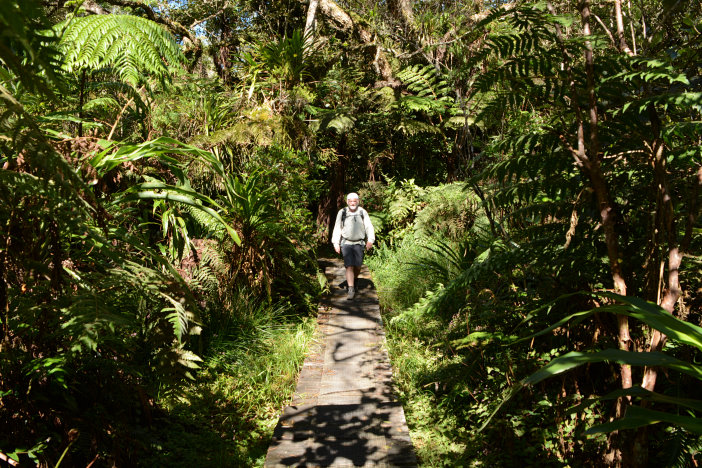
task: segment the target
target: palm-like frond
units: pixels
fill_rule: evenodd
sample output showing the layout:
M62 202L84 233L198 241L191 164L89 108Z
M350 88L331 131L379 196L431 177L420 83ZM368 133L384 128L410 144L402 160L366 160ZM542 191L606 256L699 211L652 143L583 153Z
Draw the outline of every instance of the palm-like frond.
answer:
M432 65L414 65L401 70L397 75L403 82L412 95L402 97L398 104L411 112L424 112L431 115L442 114L448 111L455 104L455 100L451 96L451 88L448 82L437 71Z
M64 65L67 71L74 72L81 69L93 69L112 68L122 80L134 86L140 82L144 73L155 76L164 81L169 77L172 68L183 62L183 55L178 44L169 32L156 23L144 18L128 15L97 15L74 18L65 26L60 45L65 54Z
M313 44L310 37L305 37L300 29L296 29L290 37L283 37L278 40L259 45L258 52L265 67L265 71L269 73L271 77L284 81L289 85L293 85L306 77L309 64L309 57L313 51Z

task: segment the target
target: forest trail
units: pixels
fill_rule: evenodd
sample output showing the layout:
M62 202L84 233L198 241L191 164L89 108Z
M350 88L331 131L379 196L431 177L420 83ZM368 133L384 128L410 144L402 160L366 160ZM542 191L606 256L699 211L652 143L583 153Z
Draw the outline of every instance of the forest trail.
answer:
M356 298L352 301L346 300L343 262L338 259L322 259L320 262L332 290L322 300L318 317L319 341L305 361L291 405L284 409L274 433L265 463L266 467L311 466L352 467L415 467L416 460L402 408L393 391L391 366L384 345L384 336L377 295L365 265L359 277Z

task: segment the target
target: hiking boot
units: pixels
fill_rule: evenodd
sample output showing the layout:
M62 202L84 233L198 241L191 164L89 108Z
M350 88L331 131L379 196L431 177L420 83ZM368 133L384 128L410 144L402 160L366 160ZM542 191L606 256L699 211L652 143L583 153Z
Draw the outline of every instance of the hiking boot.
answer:
M351 300L354 298L355 294L355 287L349 287L348 289L347 296L347 300Z

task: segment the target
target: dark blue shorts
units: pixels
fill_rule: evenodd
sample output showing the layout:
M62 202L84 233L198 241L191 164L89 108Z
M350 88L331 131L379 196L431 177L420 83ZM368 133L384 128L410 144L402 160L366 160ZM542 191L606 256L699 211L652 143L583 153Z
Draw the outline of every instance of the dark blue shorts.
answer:
M362 266L365 252L365 245L351 244L341 244L341 252L344 262L344 267L357 266Z

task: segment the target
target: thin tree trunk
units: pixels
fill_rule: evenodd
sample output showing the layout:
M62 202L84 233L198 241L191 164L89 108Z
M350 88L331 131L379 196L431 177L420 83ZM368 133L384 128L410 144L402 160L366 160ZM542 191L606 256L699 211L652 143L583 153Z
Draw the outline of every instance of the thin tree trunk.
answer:
M587 80L588 110L590 124L589 141L589 156L585 153L584 142L584 130L582 122L580 123L578 148L583 166L589 176L598 201L601 222L604 230L609 262L614 285L615 292L623 296L627 294L627 288L622 269L619 248L619 238L616 226L616 208L609 193L607 184L601 169L599 153L599 144L597 131L598 123L597 106L595 88L593 48L591 42L586 40L585 63ZM630 339L628 321L627 316L619 315L618 320L618 339L620 349L629 351L630 347ZM581 4L581 14L584 36L590 36L590 12L589 1L585 0ZM622 388L630 388L632 384L631 369L629 365L621 365L621 372Z
M316 24L316 12L319 5L319 0L310 0L309 3L304 31L304 36L306 43L311 42L312 40Z
M633 53L629 47L627 43L624 28L621 0L614 0L615 10L615 18L617 27L617 31L618 47L620 51L625 53L631 56Z
M333 164L330 183L328 192L320 201L318 206L317 221L317 226L326 228L326 243L331 242L331 238L335 217L341 203L344 199L346 173L348 165L348 161L346 156L341 155L345 148L346 144L344 135L339 143L340 154L336 162Z
M652 145L652 162L654 169L654 182L659 191L658 198L658 212L662 219L660 223L667 239L668 247L668 270L667 287L659 305L670 314L674 314L674 308L682 293L679 277L679 270L684 252L689 246L691 238L691 227L694 223L697 215L697 194L699 186L702 185L702 168L698 169L696 176L696 182L692 190L693 194L687 221L686 231L681 245L677 240L677 230L675 225L673 199L668 187L666 165L666 160L664 156L664 143L660 137L661 125L660 119L655 108L651 104L648 109L654 139ZM654 390L657 378L657 369L653 367L645 367L642 387L650 391ZM665 344L667 337L658 330L653 330L649 345L650 351L660 351ZM637 435L637 439L643 438L645 434ZM643 440L640 445L645 445Z
M632 12L631 4L631 0L628 0L627 6L628 4L629 18L629 23L632 42L633 52L634 55L637 55L637 46L634 27L634 22Z
M615 292L621 295L627 295L627 288L622 269L619 247L619 235L617 229L616 205L611 197L606 180L602 172L599 152L597 104L595 89L594 60L592 45L587 39L585 54L585 68L587 79L587 91L588 113L590 128L587 146L585 139L585 128L583 116L577 105L578 95L574 79L570 78L573 105L577 122L577 149L572 150L576 163L588 176L597 199L600 215L600 221L603 227L610 269ZM619 348L629 352L631 344L628 319L625 315L617 315L617 335ZM584 0L580 5L583 33L587 37L591 35L590 22L590 8L588 0ZM632 366L623 364L619 366L622 389L632 388ZM622 451L612 444L608 457L616 464L622 464ZM616 417L622 417L629 398L621 398L617 401ZM567 65L567 55L564 51L564 59ZM611 437L619 437L614 432Z
M668 271L667 286L659 305L669 313L673 314L675 305L681 294L681 288L679 278L679 269L683 255L678 243L674 215L673 199L668 186L666 166L666 160L664 156L665 145L660 137L661 123L656 110L653 105L649 105L648 111L651 123L651 127L654 137L651 147L652 151L652 163L654 170L654 182L658 190L658 212L661 219L661 225L668 244ZM657 368L646 366L642 383L642 387L653 392L657 377ZM658 330L653 330L650 342L650 351L660 351L668 338Z
M572 96L571 101L577 124L577 147L573 148L568 145L577 165L588 175L599 206L600 218L604 231L609 263L615 291L621 295L627 295L627 288L622 269L619 248L619 236L616 226L616 205L610 195L607 183L601 169L597 128L598 124L597 105L595 90L594 61L592 44L586 40L585 62L587 81L589 129L588 141L586 145L584 115L578 104L578 91L575 85L575 80L570 69L570 60L564 47L560 27L556 24L557 39L561 48L565 68L568 72ZM617 315L619 349L629 351L631 342L627 316ZM583 33L586 37L591 35L589 1L585 0L580 5ZM620 375L622 388L626 389L632 387L632 374L630 365L620 365ZM623 402L619 403L617 412L620 417L623 412ZM556 14L553 5L549 2L547 6L551 14Z

